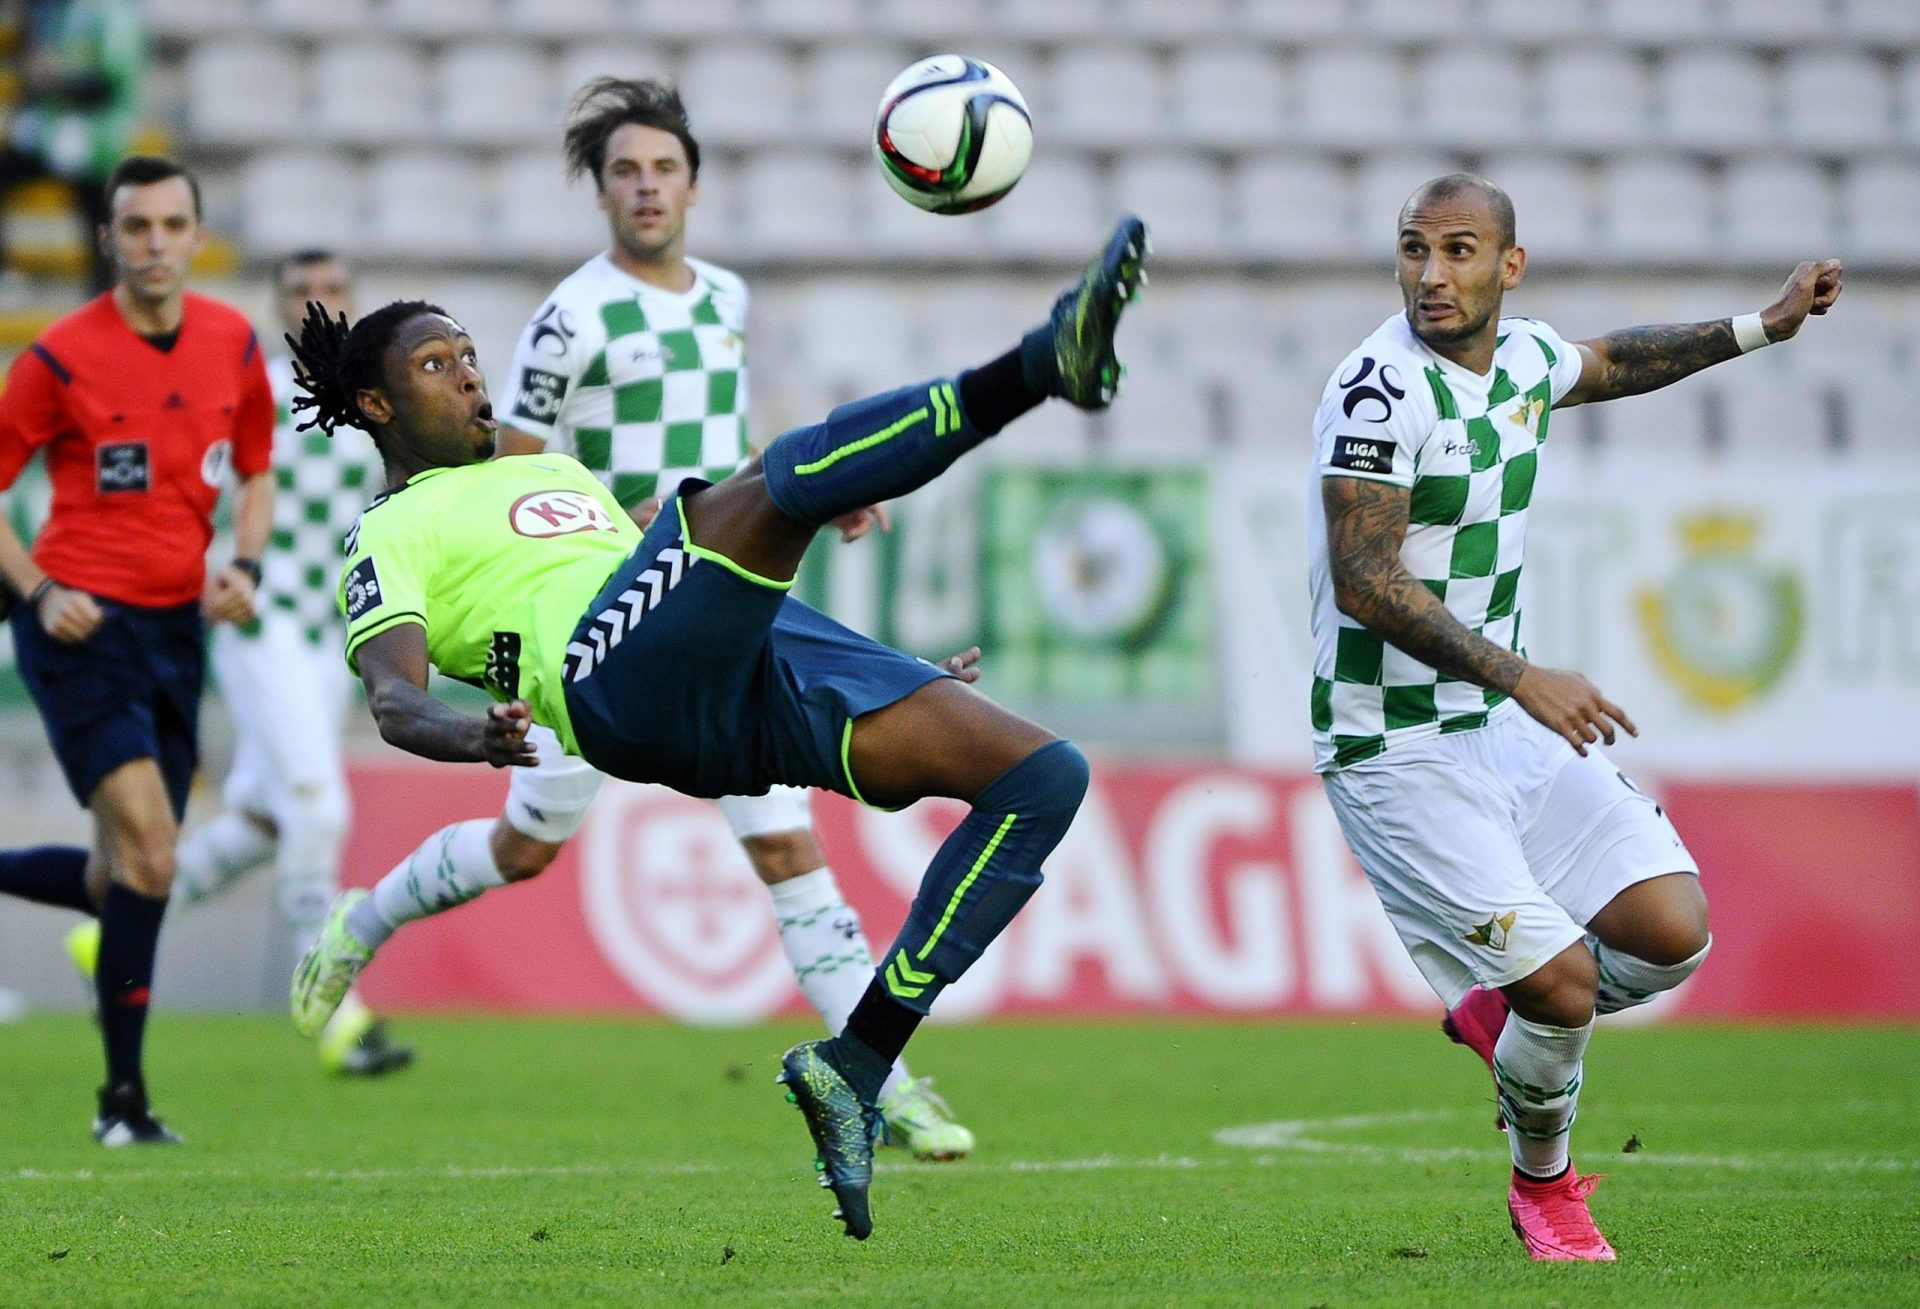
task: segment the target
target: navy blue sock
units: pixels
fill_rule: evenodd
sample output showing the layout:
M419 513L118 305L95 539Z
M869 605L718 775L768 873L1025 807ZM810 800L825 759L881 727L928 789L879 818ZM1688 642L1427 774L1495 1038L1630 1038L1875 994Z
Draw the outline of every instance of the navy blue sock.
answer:
M107 1085L112 1086L141 1077L142 1051L158 935L168 900L149 898L117 883L109 885L101 910L101 938L95 980L107 1067Z
M947 838L929 866L901 932L875 972L893 1003L924 1016L943 987L957 980L1003 930L1042 883L1042 863L1064 837L1090 783L1087 761L1071 741L1050 742L999 777L976 798L974 809Z
M838 406L822 423L788 430L772 442L761 456L768 493L783 515L808 526L822 526L855 509L898 498L926 484L991 434L968 423L950 379L940 379Z
M89 852L76 846L49 845L10 851L0 851L0 893L89 914L96 912L86 889L84 876Z

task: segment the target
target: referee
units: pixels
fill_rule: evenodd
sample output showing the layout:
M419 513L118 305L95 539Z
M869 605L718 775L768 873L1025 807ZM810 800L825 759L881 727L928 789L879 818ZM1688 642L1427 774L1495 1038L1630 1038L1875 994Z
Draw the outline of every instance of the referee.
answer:
M113 288L50 326L14 363L0 399L0 491L11 485L35 450L44 449L54 500L31 555L0 517L0 574L17 598L10 619L19 670L44 720L52 749L76 798L94 814L93 850L58 845L0 852L0 892L98 915L102 929L95 980L107 1071L92 1134L105 1146L178 1141L148 1109L141 1058L157 938L174 874L176 839L197 757L197 724L203 677L204 622L250 620L271 518L273 402L258 340L239 311L184 290L187 267L204 242L197 180L171 159L135 155L120 162L106 181L107 222L99 237L116 276ZM240 480L233 514L236 557L209 580L205 565L215 504L230 465Z

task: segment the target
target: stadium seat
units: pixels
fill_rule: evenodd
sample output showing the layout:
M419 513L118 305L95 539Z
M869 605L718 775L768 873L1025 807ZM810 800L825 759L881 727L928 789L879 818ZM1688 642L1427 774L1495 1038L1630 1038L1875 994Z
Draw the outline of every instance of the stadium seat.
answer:
M1757 56L1728 48L1677 52L1664 58L1660 72L1661 134L1669 145L1686 149L1726 150L1757 147L1768 143L1775 135L1772 99L1765 69Z
M1110 30L1126 34L1136 40L1182 44L1237 30L1238 20L1233 0L1181 0L1178 4L1164 0L1108 0Z
M1560 148L1606 150L1648 139L1651 133L1653 90L1652 78L1645 59L1636 52L1616 47L1578 46L1550 52L1542 59L1539 76L1542 141Z
M1051 68L1046 106L1045 130L1052 140L1129 147L1154 144L1166 130L1168 120L1164 76L1154 56L1138 46L1072 46L1060 51Z
M628 32L650 39L671 41L692 38L734 37L754 29L752 0L699 0L691 4L686 0L622 0L620 7Z
M1425 151L1387 151L1363 158L1355 175L1357 253L1367 258L1387 258L1393 250L1398 213L1415 188L1427 180L1461 169L1463 161L1457 156Z
M680 90L701 143L752 145L795 139L799 123L799 83L793 60L778 47L761 43L729 42L697 45L689 52L680 70Z
M853 232L854 209L852 193L856 182L847 157L836 151L783 149L758 152L736 176L740 204L740 235L745 247L764 257L787 258L841 255L857 247Z
M1110 183L1114 207L1139 213L1150 222L1156 256L1174 261L1217 259L1224 253L1231 235L1227 219L1224 182L1220 168L1207 158L1191 151L1167 152L1142 151L1122 154Z
M1693 385L1684 382L1630 398L1628 402L1598 406L1599 412L1587 416L1592 443L1600 452L1633 451L1669 455L1681 459L1707 453L1706 391L1696 378ZM1552 420L1553 425L1561 422L1559 413Z
M802 97L807 136L816 141L842 143L851 149L870 146L876 110L882 91L911 61L911 55L901 46L855 41L835 41L814 46L802 69Z
M967 360L932 367L921 357L914 321L899 291L884 278L840 277L809 282L786 304L785 331L780 347L787 360L814 377L862 393L903 384L946 367L965 367Z
M977 275L916 280L914 310L925 337L922 346L929 368L951 371L990 359L1010 348L1026 331L1046 319L1058 288L1046 279ZM1135 320L1130 318L1123 327L1119 339L1123 359L1133 354Z
M1590 38L1596 23L1596 15L1589 4L1573 0L1543 4L1536 0L1480 0L1478 28L1501 41L1520 43L1577 41Z
M314 3L310 0L259 0L250 22L257 28L284 35L312 38L349 34L365 30L372 20L370 0L328 0L324 3ZM208 7L208 0L195 0L204 7L219 8L217 1Z
M442 53L436 67L435 100L443 127L457 142L484 145L558 141L562 130L561 112L552 82L552 70L541 48L487 40L449 48Z
M1907 0L1841 0L1839 27L1842 34L1848 38L1891 47L1920 47L1920 7Z
M471 259L490 250L495 233L486 213L482 171L472 158L444 150L394 150L381 154L368 170L369 221L365 236L369 254L452 263Z
M1311 465L1314 421L1325 379L1275 368L1248 374L1225 388L1225 420L1222 444L1257 452L1305 472ZM1360 338L1355 338L1348 346L1358 345Z
M1473 29L1472 0L1351 0L1349 20L1352 27L1383 39L1420 42L1444 38L1446 34Z
M211 36L224 35L247 30L250 6L243 0L146 0L141 7L144 19L154 36L188 41Z
M596 204L592 183L585 179L567 180L563 160L550 148L536 148L508 156L499 163L494 180L494 209L498 219L493 243L502 257L558 263L580 263L608 242L606 219ZM698 234L705 236L709 214L704 194L694 220Z
M1909 146L1920 146L1920 50L1904 58L1899 69L1900 133L1902 142Z
M236 40L209 40L195 44L186 55L187 118L194 140L209 146L254 145L292 139L301 135L303 73L299 59L289 46L244 38Z
M1812 160L1793 155L1737 161L1728 168L1724 181L1724 208L1729 251L1737 257L1782 261L1781 275L1799 260L1822 257L1835 249L1834 187L1825 170Z
M1708 255L1713 241L1711 191L1702 169L1681 157L1627 155L1608 162L1600 181L1599 234L1604 249L1625 260L1646 259L1657 261L1696 260Z
M427 41L448 41L499 30L505 20L505 0L464 0L457 6L449 6L442 0L383 0L376 12L377 21L388 30Z
M1277 154L1244 158L1228 179L1232 235L1241 256L1297 264L1349 254L1354 247L1355 233L1347 175L1325 157ZM1390 241L1390 233L1381 229L1380 241Z
M381 41L354 40L324 45L314 59L310 74L317 101L313 124L321 138L351 144L378 144L416 138L429 120L428 103L429 80L422 60L412 48Z
M1105 0L1048 0L1044 3L1006 2L1002 0L991 7L990 21L993 27L1009 38L1026 41L1049 41L1072 37L1110 37L1113 30L1108 20Z
M304 248L321 247L354 251L361 248L362 189L356 168L337 153L321 151L260 151L247 159L241 174L242 231L249 253L256 258L270 258Z
M1156 335L1155 350L1163 366L1197 377L1226 381L1292 366L1282 349L1282 323L1279 309L1257 288L1236 280L1183 280L1163 296L1156 296L1152 313L1140 315L1139 327Z
M1873 260L1895 262L1910 267L1920 264L1920 248L1916 248L1916 233L1920 233L1920 165L1907 155L1854 163L1847 170L1845 194L1847 216L1845 250Z
M983 32L1001 30L995 0L946 0L938 5L928 5L925 0L869 0L866 19L869 35L905 40L924 54L951 48L979 49L978 40ZM983 56L996 63L1000 61L988 54Z
M1597 7L1598 25L1613 40L1626 44L1649 47L1657 47L1718 35L1718 18L1714 0L1589 0Z
M863 35L866 24L865 0L780 0L775 4L762 4L754 10L752 28L759 35L816 42L823 47Z
M1838 18L1831 0L1733 0L1727 6L1726 21L1729 32L1743 42L1776 44L1789 48L1799 45L1824 42L1832 37Z
M1137 370L1124 375L1119 394L1105 418L1105 448L1114 453L1153 459L1203 458L1224 444L1223 406L1213 399L1225 387L1171 370Z
M932 214L915 207L887 187L876 166L865 165L855 168L850 199L854 213L854 229L862 233L856 250L850 238L846 243L850 256L886 261L899 259L947 263L985 256L985 239L956 244L956 231L975 229L956 229L956 218ZM983 225L979 232L991 230Z
M588 40L571 44L563 52L559 62L558 87L562 103L568 102L587 83L600 77L655 78L671 83L676 78L676 68L669 51L656 44L625 41ZM691 118L698 138L701 119L696 116Z
M1551 266L1590 259L1596 248L1592 186L1585 168L1569 156L1531 151L1484 160L1483 174L1503 188L1515 205L1518 238L1531 257Z
M1247 36L1288 41L1316 40L1351 34L1348 0L1242 0L1238 23Z
M1303 48L1296 63L1298 133L1301 139L1335 149L1350 150L1388 144L1404 140L1406 120L1402 60L1387 48L1341 45Z
M624 25L623 14L628 6L619 0L505 0L506 7L502 20L504 30L540 41L571 40L588 37L606 38L620 31Z
M1838 51L1790 53L1782 62L1779 79L1785 140L1812 150L1841 153L1864 151L1891 144L1894 134L1894 96L1885 64L1870 56Z
M1837 446L1827 384L1799 375L1782 352L1766 352L1748 360L1736 361L1699 379L1717 401L1726 453L1736 456L1779 454L1814 459Z
M1225 147L1270 146L1285 137L1286 84L1280 62L1267 51L1247 43L1190 46L1177 51L1173 65L1171 119L1175 132L1186 141L1201 146Z
M1537 117L1533 110L1531 92L1517 52L1486 42L1423 49L1414 66L1412 120L1421 139L1444 148L1470 150L1515 144L1532 136Z
M989 249L1017 258L1059 260L1067 263L1084 260L1107 230L1112 214L1091 164L1082 157L1056 154L1037 159L1016 190L982 215L981 227L990 235Z

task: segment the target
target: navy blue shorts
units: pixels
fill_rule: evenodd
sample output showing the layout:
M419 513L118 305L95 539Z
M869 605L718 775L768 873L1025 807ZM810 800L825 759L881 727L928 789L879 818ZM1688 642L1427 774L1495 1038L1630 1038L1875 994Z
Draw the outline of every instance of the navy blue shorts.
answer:
M106 618L90 638L77 644L63 644L46 635L34 611L21 605L10 620L19 673L41 714L53 751L76 798L85 806L104 776L130 761L149 757L158 763L177 820L183 816L197 759L197 725L204 678L204 627L197 602L170 608L148 608L100 600Z
M752 580L713 556L697 558L685 548L677 496L664 507L632 556L614 574L590 607L569 648L565 700L582 756L600 770L632 781L661 783L692 796L759 795L775 784L818 787L861 798L847 771L846 752L853 719L896 702L948 673L856 633L765 582Z

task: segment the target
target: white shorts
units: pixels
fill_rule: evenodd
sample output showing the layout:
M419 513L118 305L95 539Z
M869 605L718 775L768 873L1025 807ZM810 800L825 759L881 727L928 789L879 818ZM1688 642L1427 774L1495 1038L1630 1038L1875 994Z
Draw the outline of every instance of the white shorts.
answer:
M1500 987L1528 976L1585 935L1585 925L1625 888L1653 877L1699 869L1661 808L1639 790L1595 747L1581 758L1566 742L1516 707L1482 729L1408 744L1357 765L1324 775L1323 782L1347 840L1415 963L1449 1010L1475 986Z
M578 831L607 776L580 758L565 754L554 732L535 723L527 735L536 746L538 765L532 768L513 768L504 813L510 825L522 834L550 844L562 844ZM737 839L811 828L810 793L804 788L777 786L764 795L720 798L717 802Z
M228 807L286 822L289 806L321 803L344 827L348 800L342 756L342 721L356 685L335 644L309 642L296 622L282 613L267 610L256 635L245 636L229 624L214 625L209 658L236 731L235 756L221 792Z

